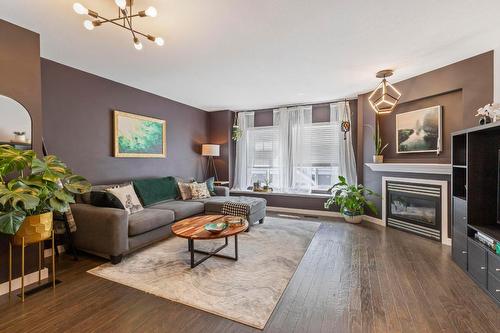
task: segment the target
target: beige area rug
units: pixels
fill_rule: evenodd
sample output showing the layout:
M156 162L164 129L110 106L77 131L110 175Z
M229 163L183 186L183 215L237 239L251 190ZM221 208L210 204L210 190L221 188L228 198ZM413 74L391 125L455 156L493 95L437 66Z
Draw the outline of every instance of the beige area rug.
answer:
M189 267L189 253L187 249L187 240L174 237L146 248L127 257L118 265L106 263L87 272L167 299L194 307L260 329L264 328L281 296L305 253L320 223L279 218L267 217L264 224L254 226L249 233L239 234L239 261L213 257L193 269ZM207 250L221 245L223 240L215 241L195 241L195 248ZM231 236L229 245L220 253L234 256L234 244Z

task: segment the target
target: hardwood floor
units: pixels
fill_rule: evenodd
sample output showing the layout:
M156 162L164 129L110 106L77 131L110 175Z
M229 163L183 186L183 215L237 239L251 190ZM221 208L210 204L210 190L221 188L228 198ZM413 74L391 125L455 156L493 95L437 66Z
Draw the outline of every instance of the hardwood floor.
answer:
M450 248L433 241L389 228L384 228L368 223L354 225L326 220L318 231L263 332L496 332L500 332L500 309L451 261ZM26 298L24 305L15 296L10 302L7 296L0 297L0 332L237 332L260 332L253 328L90 275L85 271L105 262L97 257L86 257L77 262L64 255L59 259L58 276L63 282L53 291L49 289Z

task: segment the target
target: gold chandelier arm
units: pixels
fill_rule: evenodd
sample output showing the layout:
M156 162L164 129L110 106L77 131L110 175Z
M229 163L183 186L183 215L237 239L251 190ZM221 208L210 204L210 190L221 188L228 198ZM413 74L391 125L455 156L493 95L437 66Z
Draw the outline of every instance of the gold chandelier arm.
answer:
M101 16L97 17L101 20L100 23L111 23L117 26L125 29L131 31L135 39L135 34L148 38L148 35L139 31L130 28L116 22L124 18L124 17L119 18L115 19L107 19Z

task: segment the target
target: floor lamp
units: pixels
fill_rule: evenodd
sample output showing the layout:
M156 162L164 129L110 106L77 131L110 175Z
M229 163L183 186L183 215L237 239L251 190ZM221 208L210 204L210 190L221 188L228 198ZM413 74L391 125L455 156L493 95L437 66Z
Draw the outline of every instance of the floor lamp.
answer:
M214 172L215 179L217 182L218 178L217 173L214 161L214 156L216 157L220 156L220 145L214 144L202 144L202 156L204 156L208 157L207 165L205 173L205 177L206 179L209 173L211 167L212 168Z

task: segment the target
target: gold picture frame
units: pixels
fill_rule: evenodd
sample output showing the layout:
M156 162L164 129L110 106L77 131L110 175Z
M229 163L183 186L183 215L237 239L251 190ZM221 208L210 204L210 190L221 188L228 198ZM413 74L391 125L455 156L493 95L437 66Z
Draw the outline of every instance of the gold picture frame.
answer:
M127 158L165 158L167 153L166 136L166 126L167 124L165 120L150 117L114 110L114 157Z

